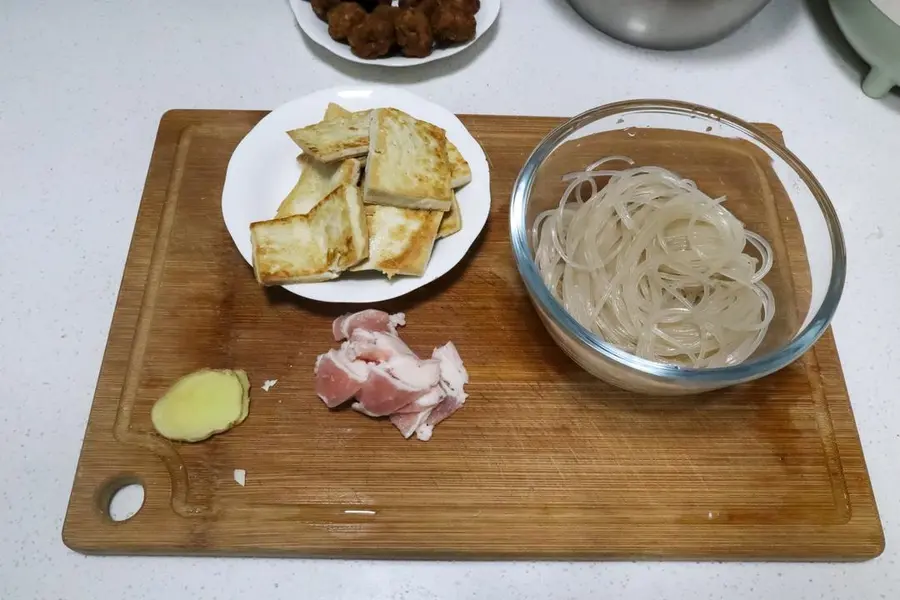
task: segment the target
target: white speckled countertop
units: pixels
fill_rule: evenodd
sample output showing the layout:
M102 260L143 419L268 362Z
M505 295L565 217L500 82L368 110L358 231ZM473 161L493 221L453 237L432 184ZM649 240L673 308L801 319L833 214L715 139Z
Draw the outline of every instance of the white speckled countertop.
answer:
M827 16L809 14L817 0L776 0L737 35L707 50L663 55L622 46L590 29L560 0L508 0L496 28L470 51L423 68L390 71L336 61L299 34L285 0L34 0L0 2L0 279L0 376L8 392L0 416L0 598L12 600L69 598L382 598L638 598L645 599L900 598L900 553L894 543L900 533L900 405L895 401L900 379L894 352L900 353L900 285L895 276L900 259L900 209L896 175L900 162L900 96L876 102L862 95L858 82L862 67L842 44L833 42ZM496 563L429 563L167 558L88 558L68 551L60 540L61 525L159 117L169 108L270 108L316 89L357 80L400 84L457 112L568 116L598 104L633 97L671 97L711 105L747 118L780 124L789 144L820 178L837 206L849 247L849 272L844 299L833 325L886 533L887 549L882 557L864 564Z

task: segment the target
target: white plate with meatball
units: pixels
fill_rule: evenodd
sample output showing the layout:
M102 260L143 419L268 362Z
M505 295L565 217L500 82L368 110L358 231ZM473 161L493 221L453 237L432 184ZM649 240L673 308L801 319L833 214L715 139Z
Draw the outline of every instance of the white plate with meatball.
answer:
M311 40L340 57L353 62L394 67L419 65L451 56L466 49L487 32L499 16L501 0L360 0L352 1L330 0L290 0L290 4L300 28ZM414 5L418 14L400 13L399 8Z

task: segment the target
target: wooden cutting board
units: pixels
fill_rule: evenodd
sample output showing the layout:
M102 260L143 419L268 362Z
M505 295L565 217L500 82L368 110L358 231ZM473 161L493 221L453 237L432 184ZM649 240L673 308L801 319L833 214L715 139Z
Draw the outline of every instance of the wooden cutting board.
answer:
M641 398L594 380L562 354L545 332L527 298L512 260L508 229L508 201L513 181L531 150L560 119L465 115L462 119L484 147L492 165L493 208L487 230L463 265L425 289L383 306L409 315L403 338L422 353L451 339L458 346L471 376L467 406L436 429L430 443L403 439L388 422L367 419L351 411L329 412L313 393L314 358L332 346L331 319L349 307L315 305L277 289L259 289L224 228L219 203L227 164L234 147L264 112L172 111L161 122L63 530L65 544L83 553L255 555L402 558L709 559L861 560L879 555L885 543L834 343L830 331L801 361L768 378L736 388L689 398ZM198 445L174 445L152 434L149 407L178 376L203 367L246 368L253 384L251 415L240 427ZM130 520L114 523L107 510L114 491L136 481L145 487L144 507ZM781 218L782 230L771 233L788 247L792 260L806 256L795 218ZM246 469L246 486L235 483L234 469ZM260 386L269 378L279 382L267 393ZM786 210L783 192L775 191L779 210Z

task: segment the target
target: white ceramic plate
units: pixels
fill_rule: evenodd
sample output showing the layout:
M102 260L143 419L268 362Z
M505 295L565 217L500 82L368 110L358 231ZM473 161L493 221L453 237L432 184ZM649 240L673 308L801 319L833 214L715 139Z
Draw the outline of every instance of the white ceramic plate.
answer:
M900 27L900 0L872 0L873 3L890 19Z
M490 209L491 195L489 166L483 150L458 118L448 110L403 90L386 87L363 86L323 90L287 103L263 118L245 137L236 148L229 162L222 197L222 210L226 227L244 259L252 265L252 250L249 227L252 222L273 219L278 206L298 180L301 170L296 156L302 152L284 132L321 121L329 102L334 102L352 111L383 107L394 107L443 128L472 168L472 182L457 193L463 226L460 232L436 242L427 270L422 277L396 277L390 280L378 273L348 273L334 281L283 286L291 292L316 301L334 302L375 303L404 295L441 277L463 259L486 224Z
M448 57L465 50L486 32L495 22L500 12L501 0L482 0L480 10L476 16L477 22L476 37L469 43L442 48L436 48L429 57L419 58L410 58L400 55L371 60L360 58L353 54L348 45L337 42L329 36L327 24L318 18L313 11L308 0L290 0L290 4L299 25L305 34L316 43L344 59L364 64L394 67L412 66L426 63Z

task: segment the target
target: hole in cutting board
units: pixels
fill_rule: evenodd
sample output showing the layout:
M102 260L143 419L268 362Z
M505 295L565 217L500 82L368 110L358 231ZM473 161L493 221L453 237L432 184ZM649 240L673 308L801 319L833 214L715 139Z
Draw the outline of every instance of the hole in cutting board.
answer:
M106 510L110 518L116 522L123 522L132 518L142 507L144 500L144 488L142 484L138 482L129 482L125 481L117 488L112 489Z

